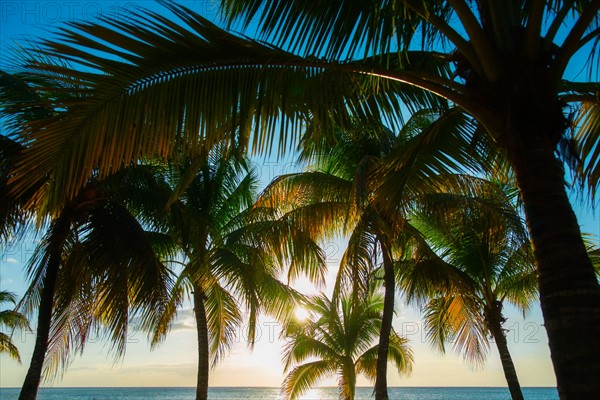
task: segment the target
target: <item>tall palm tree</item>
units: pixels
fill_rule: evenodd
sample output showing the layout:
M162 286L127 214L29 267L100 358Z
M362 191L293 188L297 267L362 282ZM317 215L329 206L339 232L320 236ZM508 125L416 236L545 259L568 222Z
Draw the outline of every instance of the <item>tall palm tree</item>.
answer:
M133 167L101 180L93 178L66 204L53 217L40 209L27 209L26 204L35 201L35 189L16 196L11 191L12 164L17 164L31 143L25 126L41 124L52 118L60 118L69 108L53 108L54 101L76 101L79 97L80 82L65 83L55 77L41 81L29 75L11 75L0 71L0 84L6 135L2 135L0 155L4 162L0 171L0 185L5 186L0 209L0 229L3 241L32 219L38 218L36 229L41 232L46 228L46 233L29 262L28 270L31 285L18 306L28 315L37 309L36 340L30 364L19 399L35 399L43 373L47 379L54 378L68 366L73 354L83 350L90 334L104 331L108 336L117 355L124 354L129 318L140 314L143 324L151 324L155 311L164 303L170 282L170 274L155 255L155 233L147 232L128 207L139 207L148 196L144 189L152 193L152 167ZM39 188L49 183L47 175L40 178L35 186ZM36 91L41 85L45 89Z
M299 229L284 221L278 221L274 210L252 207L258 180L245 158L229 154L221 147L210 152L208 159L187 163L176 173L171 175L171 184L175 185L171 197L169 226L185 258L184 268L173 290L172 297L156 327L153 340L154 345L165 337L187 292L192 291L198 343L198 364L196 394L196 400L207 400L210 365L214 366L224 355L235 339L235 330L242 325L242 306L246 309L249 318L248 341L254 343L258 313L264 311L281 318L292 311L301 296L278 279L285 267L289 267L289 278L305 272L315 281L322 281L325 265L321 251L312 240Z
M29 329L29 324L27 318L22 314L15 310L4 310L0 312L0 327L4 327L12 330L17 329ZM10 336L4 332L0 332L0 353L8 353L8 355L19 362L22 362L17 348L12 341ZM16 304L16 299L13 293L4 290L0 292L0 304L7 303Z
M568 147L572 116L576 122L576 136L581 144L582 176L594 191L598 184L598 104L594 45L600 34L598 27L600 5L596 0L519 1L502 8L496 0L438 0L426 2L408 0L319 3L299 1L223 0L223 9L232 22L258 21L262 37L288 48L291 52L227 33L189 9L166 3L179 20L174 23L155 12L146 12L117 21L105 18L97 23L71 24L56 40L40 42L41 51L32 53L26 67L38 74L85 81L88 85L80 92L86 103L65 117L31 129L35 142L15 171L16 193L32 188L45 173L59 178L39 190L51 200L43 205L54 211L75 195L92 172L89 166L98 166L101 176L144 155L167 157L173 153L173 143L182 142L189 153L223 139L221 126L234 123L257 151L272 148L278 133L280 150L295 141L294 131L308 113L323 126L346 123L350 114L393 123L402 120L400 102L408 101L414 111L419 105L438 106L442 97L457 105L483 129L508 158L522 196L540 278L541 303L561 398L589 396L600 391L596 377L600 372L600 324L594 316L600 308L600 290L566 194L563 167L555 153ZM570 82L567 67L580 51L590 49L589 82ZM73 65L48 67L47 58L66 57ZM392 199L396 189L392 184L382 196ZM96 142L111 148L108 156ZM569 104L574 112L566 114L564 104ZM122 142L122 132L128 132L127 143ZM77 166L64 160L78 160Z
M116 356L124 355L131 318L140 317L142 328L153 325L159 317L158 312L166 302L172 281L169 270L161 263L157 254L164 240L159 233L147 230L128 208L143 202L147 197L142 184L152 174L140 167L132 167L100 182L92 182L51 221L46 233L29 262L28 273L31 284L20 304L27 314L37 310L36 340L29 368L18 399L35 399L42 376L50 380L66 369L75 354L83 351L88 338L93 334L106 336ZM147 189L151 194L153 187Z
M372 292L358 302L348 296L341 296L339 305L334 304L324 294L311 298L309 311L311 318L303 322L293 322L286 326L284 334L289 341L286 345L283 357L287 374L282 385L282 390L286 399L296 399L326 376L332 374L338 374L339 398L345 400L354 400L357 375L362 373L371 380L375 378L377 366L378 344L373 344L380 332L384 299L381 295ZM412 353L405 338L401 338L392 330L388 347L388 356L395 365L399 373L410 373L413 362ZM315 358L315 361L303 362Z
M310 126L303 138L300 159L310 166L306 172L280 176L266 189L260 200L264 204L286 210L286 217L320 239L337 234L348 237L348 243L341 262L334 290L333 302L343 290L351 290L353 299L357 301L370 290L374 279L383 279L385 296L380 336L375 393L376 399L387 399L387 348L392 326L396 288L395 265L409 246L414 230L408 220L408 213L416 202L422 201L423 194L437 192L443 187L470 186L468 177L452 174L462 168L457 159L448 159L447 154L458 148L467 148L477 132L474 126L470 126L454 108L440 114L431 110L422 110L413 115L397 135L382 125L377 127L361 125L359 120L349 130L337 130L333 143L314 136L314 126ZM403 186L402 202L394 204L377 201L376 193L382 182L377 179L379 170L397 157L410 157L413 161L396 173L403 178L396 183ZM446 135L445 145L431 146L432 138L439 134ZM475 161L462 157L463 162L475 165Z
M475 198L439 194L418 213L413 216L412 224L420 229L423 237L414 247L412 254L413 260L399 269L399 281L408 298L424 303L425 323L429 340L443 352L447 342L452 342L455 349L464 353L466 359L479 364L483 363L489 346L488 337L492 337L496 344L511 395L514 400L522 400L523 396L502 325L505 321L502 310L505 303L510 303L525 312L537 298L537 278L532 251L527 233L509 195L497 185L487 185L486 190Z

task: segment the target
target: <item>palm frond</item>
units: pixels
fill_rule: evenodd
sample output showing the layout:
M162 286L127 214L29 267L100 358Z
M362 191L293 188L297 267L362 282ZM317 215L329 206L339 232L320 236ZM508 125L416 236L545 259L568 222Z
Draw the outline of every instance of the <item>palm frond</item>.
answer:
M285 399L295 400L312 387L316 385L321 378L335 370L335 366L330 365L327 361L317 361L309 363L303 364L294 368L285 378L282 385L282 393Z
M153 348L158 345L161 341L165 340L168 333L176 317L178 308L182 305L186 295L192 291L187 274L181 273L175 281L171 291L169 299L162 310L162 314L155 320L155 324L152 328L150 343Z
M412 370L414 362L413 352L412 351L408 344L408 340L397 335L396 331L391 333L389 345L388 358L396 367L399 374L409 374ZM375 345L364 352L356 361L356 371L365 375L365 376L374 381L376 377L377 355L378 355L379 345Z
M294 327L287 326L285 333L288 336L293 337L293 341L288 342L284 346L282 354L282 358L284 361L284 371L288 372L293 364L301 363L312 357L316 357L325 360L335 360L338 356L337 352L326 344L310 335L311 334L310 329L303 329L299 332L295 332Z
M27 318L16 310L2 310L0 313L0 327L5 327L12 330L19 329L30 329ZM7 353L12 358L16 360L20 363L21 361L17 347L12 343L12 337L0 331L0 353ZM0 293L0 304L5 303L9 303L16 304L16 298L14 294L8 291L2 290Z
M410 97L412 107L436 107L441 103L438 97L405 82L417 80L419 87L430 86L444 96L451 96L458 88L445 78L423 79L402 69L397 59L390 57L395 66L391 77L377 72L378 58L369 58L359 62L332 62L300 57L271 46L228 33L185 7L170 3L166 6L175 17L171 20L155 12L138 10L124 19L101 18L96 22L74 22L61 30L53 40L41 40L38 49L26 54L22 63L30 74L44 78L48 76L71 86L76 98L54 100L52 108L64 110L59 116L34 123L24 128L32 143L15 169L14 191L19 194L30 188L43 176L51 177L50 184L39 189L38 197L49 201L35 204L55 213L95 173L101 178L143 159L173 159L207 153L214 145L225 142L229 149L237 145L264 152L277 146L280 152L295 145L305 117L309 115L327 133L327 126L348 124L351 115L359 116L366 121L385 121L398 125L400 104ZM416 65L420 70L430 64L437 74L441 67L449 75L448 61L438 57L437 62ZM68 65L47 62L44 58L64 60ZM423 52L418 58L437 58Z
M408 126L416 125L410 128L405 128L405 134L399 137L404 141L399 144L391 154L382 160L374 176L382 183L377 189L379 197L388 201L393 198L392 204L402 204L401 199L407 196L415 196L422 193L434 192L439 190L437 177L463 172L469 174L480 173L489 168L484 165L485 158L479 155L485 156L484 146L481 142L486 136L476 134L478 127L461 109L453 108L442 114L430 111L418 113L411 118Z
M597 102L583 102L578 112L577 117L574 123L578 128L576 132L575 138L578 142L580 147L582 165L577 173L583 184L586 185L591 194L593 200L594 199L600 182L600 144L600 133L600 104Z
M489 348L488 333L481 315L468 298L458 295L453 296L449 295L431 300L425 307L425 322L428 340L441 351L444 352L447 343L451 343L457 352L463 353L465 360L472 362L477 366L481 366L485 360L485 356Z
M309 54L323 54L329 57L351 58L358 53L368 54L395 51L406 49L416 31L416 27L423 22L419 14L407 7L400 1L394 1L383 4L367 2L340 1L334 4L306 4L294 1L283 1L276 3L258 0L246 1L227 0L222 2L222 8L230 23L239 22L246 27L252 22L257 22L264 38L278 40L280 44L289 45L292 50L302 50ZM432 2L434 10L449 15L451 10L447 4L445 10L440 6L441 2ZM434 30L429 29L423 40L428 42L433 40Z
M388 359L395 365L398 372L404 374L410 374L414 364L414 355L411 348L410 348L408 339L400 336L394 331L393 331L390 337Z
M0 332L0 353L8 353L9 356L14 359L21 363L20 355L17 347L13 343L10 336L9 336L4 333Z
M242 322L242 317L237 300L216 282L214 282L205 290L206 298L205 302L209 332L210 350L213 367L223 358L235 343L237 328L241 326Z

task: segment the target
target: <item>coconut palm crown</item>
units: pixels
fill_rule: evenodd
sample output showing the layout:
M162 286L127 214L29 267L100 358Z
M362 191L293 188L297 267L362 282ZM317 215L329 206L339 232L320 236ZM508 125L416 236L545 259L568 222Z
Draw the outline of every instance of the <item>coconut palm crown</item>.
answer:
M284 349L283 359L287 374L282 386L282 392L286 399L294 400L318 383L320 379L333 374L338 375L339 398L345 400L354 400L357 375L361 373L373 381L376 377L378 345L374 343L379 334L383 307L383 296L372 293L357 303L350 297L342 297L338 305L333 304L325 295L311 297L309 310L311 317L305 321L292 321L286 328L282 335L289 340ZM406 339L402 338L392 331L388 348L388 357L396 367L399 373L408 373L412 370L413 356Z

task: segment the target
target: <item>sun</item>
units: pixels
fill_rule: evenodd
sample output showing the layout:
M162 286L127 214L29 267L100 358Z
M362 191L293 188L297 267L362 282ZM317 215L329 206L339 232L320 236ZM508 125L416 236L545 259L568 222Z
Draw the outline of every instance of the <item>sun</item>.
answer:
M308 319L310 316L310 312L306 309L302 307L297 307L294 313L296 320L300 321L304 321Z

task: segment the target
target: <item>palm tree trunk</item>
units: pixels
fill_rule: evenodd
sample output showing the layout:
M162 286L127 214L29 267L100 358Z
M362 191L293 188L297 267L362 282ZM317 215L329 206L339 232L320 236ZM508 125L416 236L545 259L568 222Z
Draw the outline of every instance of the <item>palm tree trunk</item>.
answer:
M564 174L562 166L554 155L553 147L542 140L538 140L531 144L533 140L516 151L509 152L510 161L514 168L524 207L536 258L539 275L540 298L560 399L597 399L600 392L600 312L600 288L582 239L578 223L565 191Z
M499 352L503 369L510 393L511 393L512 400L524 400L520 385L514 364L508 348L506 337L502 328L502 324L503 318L501 312L501 302L494 305L492 310L488 310L486 317L487 324L494 338L497 348Z
M53 301L55 285L58 273L60 262L60 254L57 258L53 255L49 260L43 282L43 286L38 313L36 331L36 340L29 368L26 376L19 396L19 400L33 400L37 398L37 394L41 379L41 375L48 346L48 341L52 316Z
M387 366L389 346L389 342L392 326L394 306L395 282L393 263L386 237L384 235L380 240L383 259L384 273L384 282L385 294L381 328L379 338L378 354L376 370L375 393L375 400L388 400L387 383Z
M194 301L194 309L197 328L198 352L198 366L197 377L196 400L208 400L209 360L208 329L206 311L204 303L205 296L202 290L202 288L195 284L193 297Z
M355 396L356 381L356 377L355 366L350 356L344 356L342 362L343 362L341 374L339 384L340 393L339 400L354 400Z
M48 346L48 342L52 318L53 302L55 290L62 254L62 248L68 234L70 223L69 212L64 212L56 221L52 229L51 239L52 241L52 249L48 258L38 312L36 340L29 368L26 376L19 396L19 400L35 400L40 385L43 366Z

